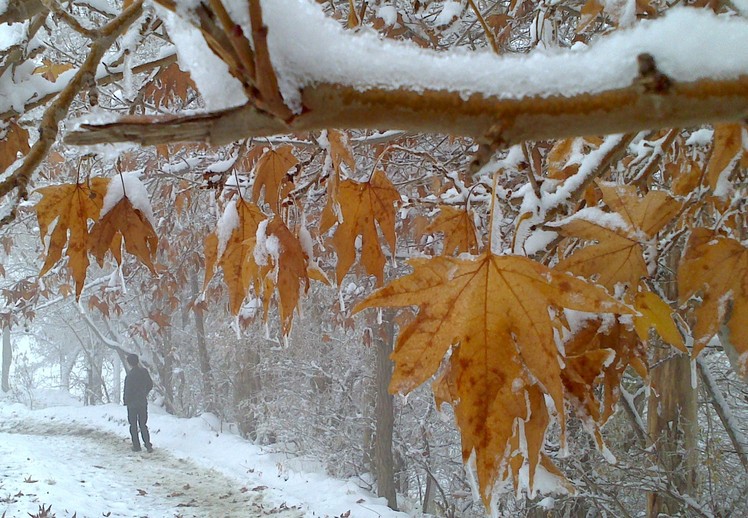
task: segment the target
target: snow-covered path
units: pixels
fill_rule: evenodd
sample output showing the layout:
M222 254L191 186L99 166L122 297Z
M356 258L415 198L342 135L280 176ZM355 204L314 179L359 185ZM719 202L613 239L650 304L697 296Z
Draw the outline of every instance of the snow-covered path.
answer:
M70 514L77 512L78 518L106 516L117 517L164 517L168 516L193 517L244 517L259 516L296 517L304 516L302 511L265 504L262 489L241 487L234 481L212 469L205 469L188 460L178 458L165 451L156 451L152 454L128 451L129 440L76 423L56 421L26 421L5 421L0 424L0 496L8 516L23 516L30 506L34 511L41 505L65 502L69 509L52 508L52 512ZM70 491L70 484L78 485L78 491ZM21 465L14 461L20 458L28 461Z
M83 406L66 394L50 391L35 395L33 410L0 393L0 518L26 518L37 513L41 505L52 505L51 513L57 518L163 518L190 517L213 518L298 517L405 518L421 514L407 514L389 509L383 500L358 487L354 480L338 480L326 475L321 465L313 460L272 453L225 430L228 426L209 414L184 420L167 414L155 404L149 408L149 426L155 452L131 452L125 407L116 405Z

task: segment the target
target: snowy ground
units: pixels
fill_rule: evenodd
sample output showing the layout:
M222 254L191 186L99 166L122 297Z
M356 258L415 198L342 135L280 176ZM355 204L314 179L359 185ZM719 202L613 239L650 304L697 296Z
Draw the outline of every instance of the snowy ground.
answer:
M272 516L281 518L312 517L390 518L409 516L391 510L380 500L348 481L335 480L312 470L300 461L268 453L235 435L218 431L220 425L208 417L181 419L167 415L151 404L149 422L155 452L131 452L125 407L113 405L86 407L60 395L47 395L35 405L53 405L33 411L0 395L0 517L19 518L37 513L42 504L51 505L56 518L133 517L194 517L207 518Z

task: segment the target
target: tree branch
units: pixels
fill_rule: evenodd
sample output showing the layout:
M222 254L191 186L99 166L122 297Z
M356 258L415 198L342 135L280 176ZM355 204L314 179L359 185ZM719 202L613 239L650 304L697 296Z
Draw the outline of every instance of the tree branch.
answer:
M428 133L441 133L473 137L488 136L505 147L527 140L542 140L578 136L636 132L647 129L696 126L708 123L744 121L748 116L748 75L729 80L704 79L689 83L675 83L662 93L643 92L639 85L593 94L515 99L504 99L474 94L465 100L458 92L372 89L360 91L348 85L322 84L305 88L302 93L304 112L288 122L275 119L249 105L214 113L172 118L149 117L106 124L85 124L67 136L66 142L78 145L131 141L147 145L183 141L201 141L219 145L246 138L325 129L330 127L356 129L392 129Z

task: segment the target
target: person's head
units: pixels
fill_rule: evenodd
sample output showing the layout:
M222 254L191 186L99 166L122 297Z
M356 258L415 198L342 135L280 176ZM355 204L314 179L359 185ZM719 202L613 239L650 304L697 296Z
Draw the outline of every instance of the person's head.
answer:
M139 364L139 359L137 355L135 354L128 354L127 356L127 360L128 364L132 367L134 367Z

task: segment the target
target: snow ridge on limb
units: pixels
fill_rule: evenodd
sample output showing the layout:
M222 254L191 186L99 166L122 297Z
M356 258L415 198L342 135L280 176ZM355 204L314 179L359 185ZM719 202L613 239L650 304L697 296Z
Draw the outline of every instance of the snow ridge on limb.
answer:
M290 117L278 117L254 99L246 106L213 114L172 119L148 118L147 123L158 122L158 126L150 127L144 122L125 118L111 124L85 124L68 136L68 143L79 144L132 140L145 144L201 139L217 145L238 139L335 127L364 129L393 128L409 131L443 133L486 138L503 146L525 141L597 134L627 133L662 127L690 127L709 122L741 121L748 115L748 57L725 57L719 42L748 40L748 23L740 17L718 17L697 9L673 9L663 17L607 36L585 50L535 51L526 56L497 56L486 53L461 53L458 60L449 53L430 52L401 42L383 41L366 34L353 35L325 17L318 7L296 0L279 0L263 3L263 19L267 23L270 58L285 102L295 113ZM698 34L683 34L682 26L700 26ZM651 59L649 69L639 70L642 55ZM714 45L703 45L705 31L709 33ZM652 76L668 78L653 86ZM335 59L316 60L317 55L335 56Z

